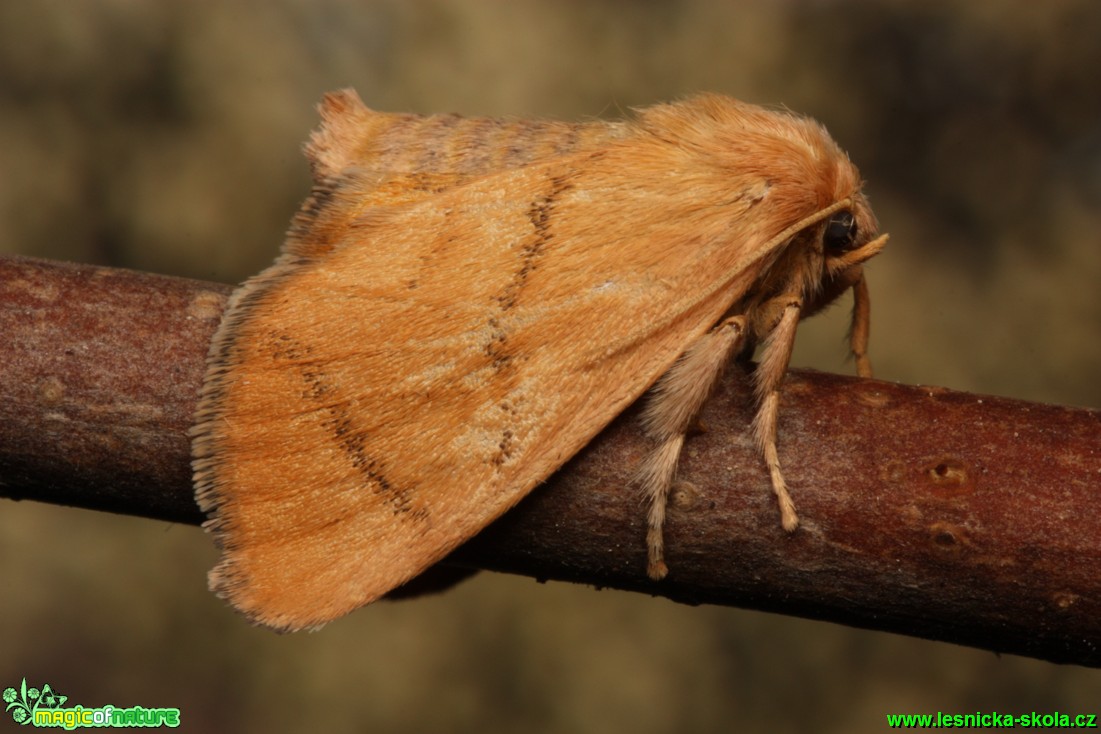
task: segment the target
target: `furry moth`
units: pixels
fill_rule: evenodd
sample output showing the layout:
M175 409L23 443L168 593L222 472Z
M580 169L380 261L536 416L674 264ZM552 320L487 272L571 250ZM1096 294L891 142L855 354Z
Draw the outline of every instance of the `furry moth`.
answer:
M569 123L378 113L366 108L352 90L328 94L321 104L322 125L306 146L316 186L292 224L279 260L236 290L213 342L192 437L197 498L222 556L209 578L213 589L254 621L283 631L315 627L376 599L415 576L502 514L577 452L620 412L654 386L643 421L655 448L637 474L649 501L648 574L657 580L666 574L662 529L667 498L687 430L727 361L760 346L753 433L768 469L784 529L795 530L798 520L780 469L776 438L780 387L799 322L850 289L854 295L851 347L859 374L868 375L869 300L861 265L885 246L854 166L821 126L809 119L710 94L642 109L629 121Z

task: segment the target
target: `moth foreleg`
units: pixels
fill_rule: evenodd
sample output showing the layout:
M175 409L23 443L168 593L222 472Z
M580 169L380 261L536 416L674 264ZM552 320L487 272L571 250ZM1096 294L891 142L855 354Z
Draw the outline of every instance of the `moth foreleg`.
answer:
M870 296L865 278L862 273L852 286L854 302L849 336L850 340L850 350L854 359L858 376L868 378L872 377L872 368L867 353L870 330Z
M790 532L796 530L799 520L781 471L777 448L777 426L779 402L779 388L789 363L802 306L801 300L790 297L783 297L765 305L767 313L769 305L775 305L782 309L780 316L765 340L755 375L758 409L753 425L756 442L764 457L770 473L772 487L778 501L783 529Z
M675 479L677 465L687 432L713 388L725 365L745 341L745 317L738 316L727 319L691 345L656 385L643 417L644 425L648 434L659 442L659 446L642 463L636 477L649 503L647 539L648 557L648 575L655 580L663 579L668 570L664 560L663 528L669 491Z

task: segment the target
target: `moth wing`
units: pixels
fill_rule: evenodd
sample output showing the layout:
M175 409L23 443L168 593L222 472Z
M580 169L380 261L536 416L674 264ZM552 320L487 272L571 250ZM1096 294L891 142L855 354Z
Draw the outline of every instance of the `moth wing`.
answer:
M683 163L662 141L638 138L481 177L362 222L354 217L338 243L323 257L288 256L241 288L215 340L194 442L197 496L224 555L211 577L214 588L254 620L283 630L316 626L369 602L421 572L492 521L557 469L656 380L686 347L714 324L758 276L767 256L767 238L745 214L765 196L769 185L757 173L735 173L689 185L667 173ZM340 193L352 202L358 196L353 178ZM722 206L699 206L701 195ZM638 175L624 182L625 169Z
M378 215L385 208L408 205L492 173L514 169L608 143L623 136L628 128L624 122L593 121L585 123L470 117L377 112L365 106L353 89L346 89L326 94L319 105L322 123L305 147L315 186L293 222L285 248L287 253L304 256L323 255L333 248L350 222Z

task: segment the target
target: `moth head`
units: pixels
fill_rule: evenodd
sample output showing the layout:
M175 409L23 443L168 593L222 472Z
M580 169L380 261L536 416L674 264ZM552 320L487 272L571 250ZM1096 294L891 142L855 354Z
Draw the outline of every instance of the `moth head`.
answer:
M862 264L880 251L886 243L887 235L879 235L877 222L863 195L858 194L838 202L820 213L819 223L803 235L815 240L806 251L806 268L803 278L805 303L803 312L806 317L817 312L855 284L862 277Z
M836 279L851 271L855 271L856 275L848 279L853 280L859 275L860 265L874 256L882 249L887 239L887 235L879 235L877 222L864 196L859 193L834 205L831 212L825 217L819 233L823 263L823 279L827 281Z

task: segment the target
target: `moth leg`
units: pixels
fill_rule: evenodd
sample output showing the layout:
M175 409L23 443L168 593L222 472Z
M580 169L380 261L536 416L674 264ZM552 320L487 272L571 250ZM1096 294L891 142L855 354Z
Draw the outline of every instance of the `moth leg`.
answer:
M661 443L657 450L652 452L639 469L640 484L649 503L649 509L647 519L647 550L648 554L647 573L651 579L660 580L668 574L668 568L664 560L664 544L663 531L669 490L673 484L680 453L686 436L682 433L670 437Z
M753 430L757 445L764 457L770 473L771 483L779 505L782 527L790 533L797 528L799 520L782 474L777 449L777 429L780 387L790 359L802 305L801 299L785 296L762 305L767 313L773 307L781 307L781 315L767 337L762 348L761 359L755 371L758 410L753 423Z
M858 376L868 378L872 377L872 368L867 353L870 330L870 296L865 278L862 272L852 287L854 300L850 333L850 349L854 359Z
M674 481L679 457L688 431L730 358L744 343L746 328L745 317L737 316L725 320L691 345L657 384L643 417L646 432L660 444L645 460L637 472L636 479L649 503L647 538L648 558L648 575L655 580L663 579L668 571L664 558L663 528L669 491Z

